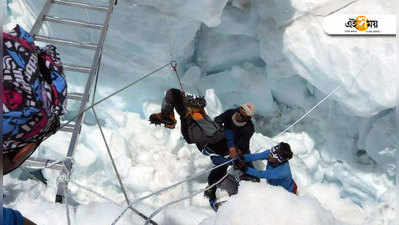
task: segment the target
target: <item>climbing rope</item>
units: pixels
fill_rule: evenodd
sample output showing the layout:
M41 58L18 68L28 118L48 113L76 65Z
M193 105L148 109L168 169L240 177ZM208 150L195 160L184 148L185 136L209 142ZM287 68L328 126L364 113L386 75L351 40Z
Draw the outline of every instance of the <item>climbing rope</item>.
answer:
M146 221L145 225L148 225L151 219L164 209L171 205L175 204L182 201L189 199L198 194L208 190L214 187L223 181L228 175L228 173L225 174L227 175L225 175L215 183L211 185L206 188L202 189L187 196L174 201L168 203L162 206L156 210L150 215L148 220Z
M139 202L152 196L157 195L168 190L177 186L183 183L185 183L194 179L209 172L222 166L227 165L237 159L235 158L226 162L211 168L196 174L179 182L176 183L161 189L157 191L142 197L137 199L130 204L129 206L131 206L138 203ZM128 207L126 207L114 221L111 225L115 225L118 221L124 214L127 211Z
M320 101L313 107L301 117L296 121L284 130L274 137L275 138L276 138L283 134L294 126L301 121L315 109L326 100L333 94L343 86L341 85L339 85L325 97Z
M185 92L182 84L181 80L177 71L177 63L176 61L172 61L171 64L172 67L175 73L180 86L180 89L184 92Z
M118 180L119 184L124 195L125 199L129 206L129 200L124 186L122 181L121 180L120 175L117 168L113 157L108 144L105 137L102 127L97 116L97 114L94 108L92 108L93 113L97 123L99 129L105 145L107 150L108 155L111 161L113 168Z
M109 198L108 198L105 196L97 192L86 187L85 186L78 183L72 180L70 180L70 184L71 183L78 187L79 188L91 193L99 197L112 203L117 206L122 207L122 205Z
M143 218L146 219L154 225L156 225L158 224L150 219L149 220L146 218L149 218L137 210L130 206L130 202L124 186L117 168L113 157L108 144L105 137L102 127L100 124L100 123L94 108L92 108L93 113L94 115L101 134L107 150L108 156L109 156L112 163L113 168L115 172L120 186L125 198L125 199L129 209L130 208L137 214Z
M70 120L66 123L62 125L59 129L60 129L66 126L73 121L82 114L84 113L95 106L116 95L134 85L148 77L161 70L169 65L171 65L171 63L168 63L164 65L159 67L153 71L147 74L132 82L120 89L103 98L84 109L78 112L78 114L76 115Z

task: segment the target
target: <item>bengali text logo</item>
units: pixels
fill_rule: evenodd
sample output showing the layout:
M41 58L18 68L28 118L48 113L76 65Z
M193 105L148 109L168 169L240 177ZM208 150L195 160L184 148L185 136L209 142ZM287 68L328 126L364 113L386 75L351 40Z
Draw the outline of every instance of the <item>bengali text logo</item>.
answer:
M356 31L364 32L368 31L369 32L379 32L378 27L378 20L371 20L369 19L365 16L358 16L355 18L349 18L345 25L346 28L350 28L345 32L358 32Z

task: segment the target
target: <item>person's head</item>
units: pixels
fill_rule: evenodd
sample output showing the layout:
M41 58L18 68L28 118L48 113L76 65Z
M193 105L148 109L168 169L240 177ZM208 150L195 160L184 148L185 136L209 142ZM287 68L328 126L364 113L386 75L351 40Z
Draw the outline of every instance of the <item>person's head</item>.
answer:
M236 113L233 116L233 121L237 126L241 126L245 125L247 121L251 120L251 119L255 114L255 109L254 105L250 104L242 104L238 109Z
M290 145L284 142L281 142L277 145L272 147L269 154L269 162L275 164L281 164L289 160L293 157L293 154L291 150Z

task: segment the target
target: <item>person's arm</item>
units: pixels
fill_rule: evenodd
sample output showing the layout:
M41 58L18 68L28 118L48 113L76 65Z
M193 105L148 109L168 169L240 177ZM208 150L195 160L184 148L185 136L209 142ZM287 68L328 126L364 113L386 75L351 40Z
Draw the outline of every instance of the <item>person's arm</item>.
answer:
M12 171L20 166L35 150L37 146L37 145L33 143L29 143L20 150L19 150L17 154L11 158L9 157L12 157L11 154L4 154L3 157L3 173L4 175Z
M272 179L281 179L287 176L285 171L287 171L282 167L280 167L269 169L262 171L261 171L248 167L246 173L257 177L259 178Z
M264 178L268 179L267 178L268 171L267 170L263 171L257 170L250 167L248 167L246 171L246 173L255 177L260 178Z
M235 148L235 147L234 143L235 135L233 131L229 129L225 129L224 132L224 133L226 140L228 149L229 149L233 147Z
M268 159L270 150L268 149L263 152L250 154L244 154L243 157L245 162L249 162L257 160L266 160Z

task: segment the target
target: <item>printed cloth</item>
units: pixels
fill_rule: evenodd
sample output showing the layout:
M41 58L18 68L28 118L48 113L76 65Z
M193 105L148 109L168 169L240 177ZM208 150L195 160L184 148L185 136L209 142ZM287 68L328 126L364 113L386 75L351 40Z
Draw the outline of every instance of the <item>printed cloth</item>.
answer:
M34 143L38 144L45 138L56 132L59 127L60 121L60 116L64 114L66 109L67 84L63 72L63 67L55 47L51 45L41 48L35 45L31 36L21 27L18 25L9 33L3 33L3 77L2 110L3 122L2 120L3 153L7 153L19 150L29 143Z

